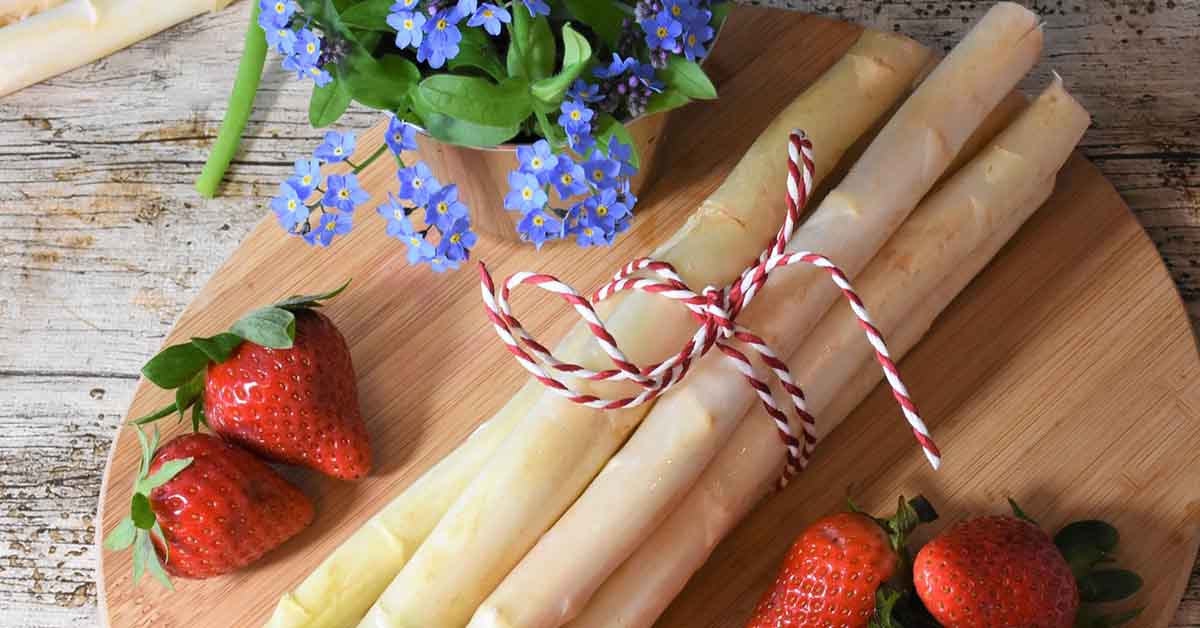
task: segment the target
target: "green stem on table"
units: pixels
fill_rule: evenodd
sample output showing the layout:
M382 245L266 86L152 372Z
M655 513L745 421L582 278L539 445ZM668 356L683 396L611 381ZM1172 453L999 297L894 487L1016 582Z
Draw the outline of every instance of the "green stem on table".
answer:
M218 135L200 175L195 182L195 188L205 199L214 197L228 167L237 151L247 122L251 113L262 74L268 48L264 33L257 23L260 10L257 2L252 2L249 23L245 38L243 55L240 61L225 117Z
M387 144L385 143L379 146L371 155L360 164L355 164L348 159L345 162L353 168L352 173L357 174L368 167L382 155L388 148Z

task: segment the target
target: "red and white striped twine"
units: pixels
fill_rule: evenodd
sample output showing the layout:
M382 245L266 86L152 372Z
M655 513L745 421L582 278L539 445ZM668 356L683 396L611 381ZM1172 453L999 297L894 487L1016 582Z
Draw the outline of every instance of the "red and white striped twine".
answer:
M787 450L787 464L781 486L807 465L817 439L814 418L807 410L803 392L793 380L787 365L761 338L735 321L776 268L804 262L825 269L845 296L873 348L895 398L932 467L940 467L940 453L918 413L879 332L845 274L825 256L806 251L787 253L787 246L814 187L813 147L802 131L792 131L788 142L787 215L772 244L726 289L708 287L698 294L685 284L670 264L646 256L628 263L588 299L551 275L523 272L512 274L498 292L484 263L479 265L482 295L487 315L496 331L516 360L546 387L575 403L602 410L628 409L655 399L683 380L692 363L715 346L730 358L755 392L774 421ZM679 352L660 362L640 368L626 356L591 305L627 289L646 292L681 302L699 323L695 333ZM557 359L546 347L534 339L513 315L508 301L512 288L529 284L558 295L576 310L613 364L611 369L596 371ZM616 399L606 399L575 390L554 375L553 371L590 381L631 381L642 389L637 395ZM797 437L788 413L777 405L771 390L745 353L730 344L729 339L736 340L754 351L792 401L790 411L801 427L802 437Z

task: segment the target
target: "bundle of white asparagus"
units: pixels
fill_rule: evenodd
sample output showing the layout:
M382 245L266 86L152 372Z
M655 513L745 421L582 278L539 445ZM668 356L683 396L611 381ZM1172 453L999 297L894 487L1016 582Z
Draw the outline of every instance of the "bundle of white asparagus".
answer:
M577 406L531 382L492 419L355 534L279 604L270 627L330 626L450 628L454 627L650 626L723 537L777 480L785 458L777 432L736 369L716 353L697 362L686 379L653 405L608 413ZM932 321L1047 197L1056 173L1088 124L1087 115L1056 82L1017 117L1008 93L1031 68L1042 46L1036 17L1014 4L996 5L895 112L844 177L797 230L788 250L815 250L830 256L852 279L897 355L916 343ZM900 37L869 33L774 121L722 185L654 256L674 264L689 286L726 285L762 250L783 217L781 149L789 129L804 128L814 143L818 180L905 95L929 58L923 49ZM778 269L739 321L765 338L805 388L823 437L879 382L881 374L849 308L830 308L838 293L821 271L803 266ZM598 309L615 337L633 361L645 364L677 350L695 329L684 308L659 297L632 292ZM556 350L557 357L601 369L608 359L581 325ZM571 383L608 398L629 394L629 385Z
M6 69L0 76L0 97L51 77L99 59L200 14L225 8L232 0L0 0L0 66Z

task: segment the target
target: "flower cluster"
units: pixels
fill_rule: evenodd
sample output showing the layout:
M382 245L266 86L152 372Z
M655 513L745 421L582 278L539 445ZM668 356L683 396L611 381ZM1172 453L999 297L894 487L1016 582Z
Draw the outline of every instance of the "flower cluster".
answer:
M716 34L710 24L712 17L708 0L639 0L635 8L635 18L644 34L644 40L650 51L652 64L662 68L670 54L682 54L692 61L702 58L708 53L707 45Z
M573 95L561 105L558 121L567 136L570 147L579 160L566 151L555 153L546 139L517 148L519 168L509 174L509 191L505 199L506 209L522 212L522 217L517 227L521 237L539 247L547 241L572 237L582 247L611 244L616 236L629 228L636 197L630 192L630 179L637 171L632 162L632 148L611 137L606 152L597 148L592 127L596 112L588 107L585 99L597 91L580 82L572 90ZM550 208L551 190L566 207Z
M284 57L282 64L283 68L297 73L298 78L312 78L318 86L324 86L332 80L332 76L323 67L328 59L321 37L304 25L296 25L297 7L294 0L258 0L260 13L258 19L258 24L264 31L268 44Z
M490 3L479 3L475 0L459 0L455 4L429 0L423 10L419 0L399 0L390 7L387 24L396 31L395 45L400 49L415 48L417 60L428 64L431 68L438 69L459 54L462 35L459 25L465 20L465 27L481 28L490 35L499 36L503 25L511 22L511 14L502 6ZM541 0L524 0L532 15L538 2L548 11L548 6Z
M348 233L352 228L354 211L371 197L358 184L357 174L383 153L383 146L361 165L348 161L355 148L355 136L330 131L310 158L296 161L294 175L280 185L280 193L271 200L271 207L282 227L311 245L329 246L335 237ZM376 209L387 222L386 233L407 244L409 263L428 263L437 272L458 268L476 242L476 235L471 231L468 207L458 199L457 185L441 185L423 161L397 170L401 190ZM416 150L415 127L393 116L386 134L386 146L399 163L401 152ZM345 162L354 170L346 174L322 175L321 165ZM423 211L424 228L418 229L412 220L416 211ZM441 237L435 244L431 237L435 230ZM318 215L315 226L311 218Z
M634 57L624 57L614 52L610 63L593 68L593 75L601 82L597 85L572 88L572 92L589 102L597 102L600 109L613 115L619 119L633 119L645 112L651 96L663 90L663 83L656 78L655 70L652 65L640 62ZM590 89L590 92L580 90Z

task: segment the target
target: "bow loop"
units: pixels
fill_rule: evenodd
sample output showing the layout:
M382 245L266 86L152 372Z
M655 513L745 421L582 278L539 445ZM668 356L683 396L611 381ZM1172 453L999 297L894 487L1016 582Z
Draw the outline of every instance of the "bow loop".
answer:
M934 469L940 465L940 455L915 407L881 336L844 273L826 257L806 251L790 253L786 251L802 210L813 190L815 169L811 144L802 132L793 131L788 140L787 214L772 244L726 288L709 286L696 294L669 263L644 256L625 265L588 300L553 276L522 272L510 276L498 293L485 266L480 263L481 289L487 315L504 344L522 366L551 391L590 408L609 410L635 407L659 397L684 378L692 364L715 346L734 363L775 423L787 453L787 463L781 485L806 465L816 442L815 420L808 413L801 388L793 381L787 365L760 337L736 322L739 315L748 306L774 269L801 262L825 269L844 294L864 330L905 417ZM680 351L660 362L644 366L636 365L626 356L595 311L592 304L631 289L682 302L699 326ZM614 366L599 372L561 361L527 332L512 314L507 300L512 288L529 284L558 295L574 308ZM630 381L641 389L636 395L612 400L577 391L553 375L551 370L587 381ZM775 381L792 403L786 411L777 405L770 386L759 374L751 360L731 342L749 347L773 374ZM801 425L801 437L796 437L792 418Z

